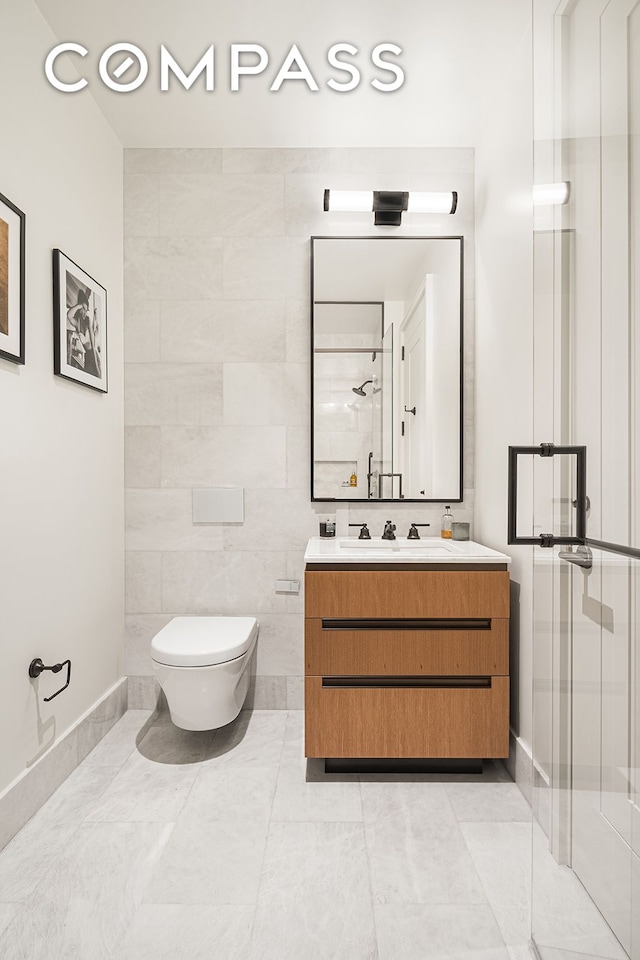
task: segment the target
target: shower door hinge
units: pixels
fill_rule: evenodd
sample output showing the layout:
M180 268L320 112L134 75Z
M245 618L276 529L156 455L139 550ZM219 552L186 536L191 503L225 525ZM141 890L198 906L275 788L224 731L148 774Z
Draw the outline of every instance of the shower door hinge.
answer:
M405 423L403 420L401 423L401 436L404 437L405 435Z
M404 344L401 348L401 360L404 361L405 357L405 349Z
M552 443L544 443L536 446L509 447L508 488L508 544L525 544L552 547L557 544L566 545L572 544L583 545L586 538L586 519L588 499L586 495L586 446L556 446ZM556 536L550 533L541 534L536 537L523 537L517 535L517 459L519 455L529 455L549 458L558 455L570 455L576 457L576 496L574 501L576 508L576 536Z

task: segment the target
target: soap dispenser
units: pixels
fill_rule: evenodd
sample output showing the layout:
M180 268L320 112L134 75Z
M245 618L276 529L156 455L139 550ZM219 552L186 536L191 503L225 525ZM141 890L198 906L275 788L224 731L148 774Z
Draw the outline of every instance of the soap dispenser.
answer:
M441 537L447 539L452 539L452 529L453 517L451 513L450 506L445 506L445 512L442 516L441 521Z

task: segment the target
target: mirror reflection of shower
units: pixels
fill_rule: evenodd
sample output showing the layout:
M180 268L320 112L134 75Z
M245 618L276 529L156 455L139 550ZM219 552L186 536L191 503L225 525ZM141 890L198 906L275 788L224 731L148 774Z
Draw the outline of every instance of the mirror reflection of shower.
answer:
M385 388L385 376L390 370L389 359L384 357L385 350L390 349L390 340L384 338L384 308L381 302L344 301L316 302L314 309L314 470L324 489L338 499L366 499L379 496L378 475L386 470L382 457L383 408L392 402L392 392ZM392 422L390 410L384 419L387 430Z
M353 387L352 392L362 397L366 397L367 395L364 389L367 385L374 382L371 378L370 380L366 380L362 383L360 387Z
M462 237L317 237L312 239L312 500L397 500L443 502L462 498L462 362L461 337L463 316Z

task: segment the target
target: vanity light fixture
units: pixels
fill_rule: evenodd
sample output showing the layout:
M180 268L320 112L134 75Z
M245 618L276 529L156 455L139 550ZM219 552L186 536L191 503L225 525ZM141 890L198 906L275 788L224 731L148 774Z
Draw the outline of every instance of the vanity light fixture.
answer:
M459 197L456 191L448 192L369 191L353 190L346 191L325 189L324 194L324 211L374 212L374 225L400 226L403 212L414 213L434 213L455 214Z
M570 183L567 181L562 182L543 184L537 184L533 186L533 206L557 205L566 204L570 196Z

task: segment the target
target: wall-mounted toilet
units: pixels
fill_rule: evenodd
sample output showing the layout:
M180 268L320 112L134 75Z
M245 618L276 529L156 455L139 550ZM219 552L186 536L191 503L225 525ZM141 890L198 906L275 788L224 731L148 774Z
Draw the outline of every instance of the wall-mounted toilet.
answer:
M223 726L237 717L246 698L249 687L251 662L259 631L257 619L246 617L178 617L171 620L151 641L151 655L154 669L166 697L172 722L177 726L189 730L208 730Z

